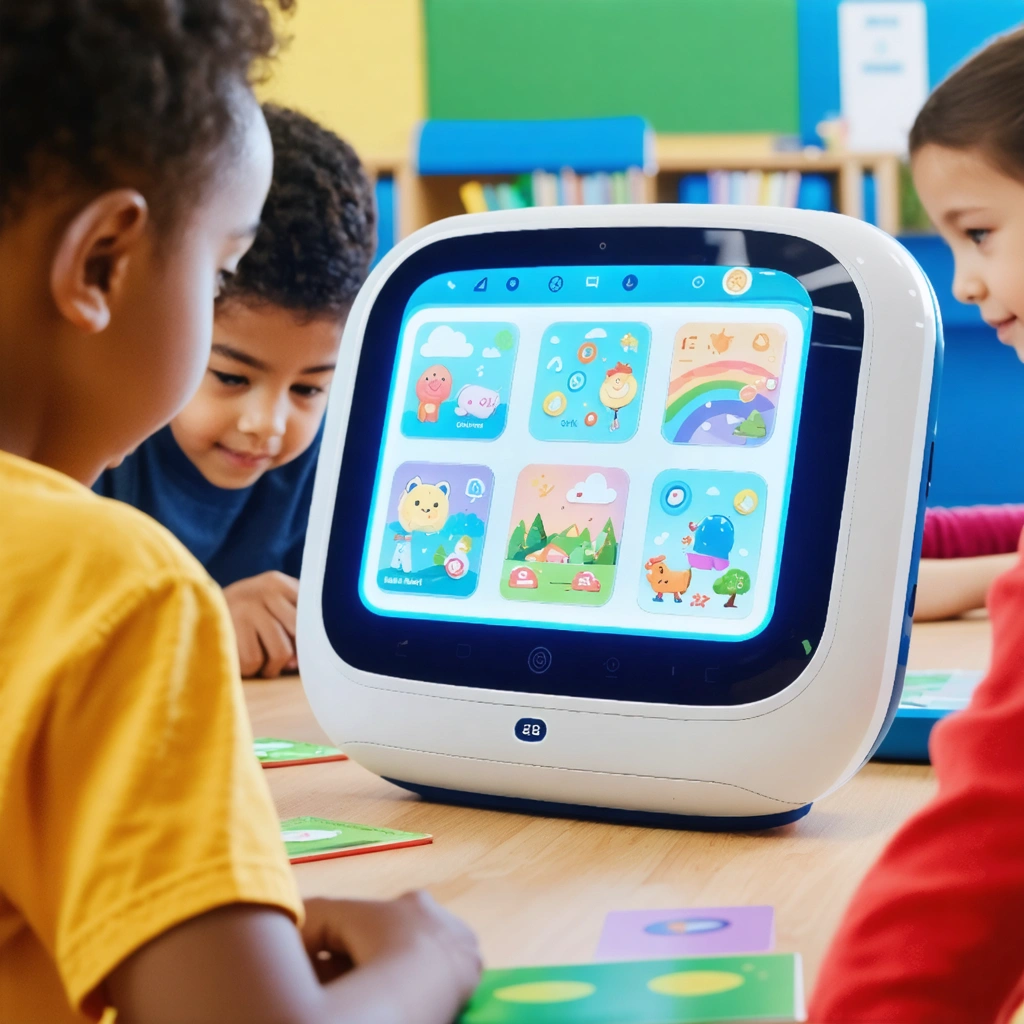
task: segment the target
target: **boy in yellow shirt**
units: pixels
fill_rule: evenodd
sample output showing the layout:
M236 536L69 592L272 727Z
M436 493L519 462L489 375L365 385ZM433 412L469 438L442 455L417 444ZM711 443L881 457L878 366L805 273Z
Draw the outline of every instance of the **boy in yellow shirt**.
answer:
M252 63L269 55L275 42L260 0L4 1L0 15L0 427L0 1020L21 1022L96 1019L113 1007L120 1022L447 1022L472 989L480 970L475 942L465 927L418 894L389 903L317 900L302 906L282 847L276 815L254 756L240 688L235 642L223 596L201 567L168 532L130 507L99 498L84 486L172 417L193 392L207 365L216 281L232 271L250 244L271 177L268 130L247 85Z

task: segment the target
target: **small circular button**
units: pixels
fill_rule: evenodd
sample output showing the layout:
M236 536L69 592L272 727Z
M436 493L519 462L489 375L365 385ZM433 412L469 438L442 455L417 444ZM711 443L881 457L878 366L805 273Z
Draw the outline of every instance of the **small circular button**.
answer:
M543 674L551 667L552 660L552 656L549 650L544 647L536 647L530 653L528 657L528 666L531 672L538 675Z
M518 278L513 276L508 279L506 283L506 287L508 291L512 292L518 289L520 283Z
M617 674L621 667L621 664L619 659L615 657L609 657L606 661L604 666L607 673L612 675Z

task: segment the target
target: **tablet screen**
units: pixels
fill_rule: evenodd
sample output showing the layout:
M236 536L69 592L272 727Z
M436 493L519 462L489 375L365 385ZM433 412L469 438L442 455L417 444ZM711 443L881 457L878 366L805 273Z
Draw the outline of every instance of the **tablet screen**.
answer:
M725 705L749 702L778 692L797 678L823 637L835 573L864 342L865 316L857 287L837 257L823 246L782 232L639 227L509 230L435 239L409 252L377 286L361 329L355 378L335 382L350 404L333 495L321 599L325 633L343 663L373 675L488 689L679 704Z
M361 594L369 609L384 614L652 635L742 639L759 631L772 616L795 451L812 311L807 291L790 275L764 268L678 266L548 266L442 274L425 281L411 297L401 326L362 561Z

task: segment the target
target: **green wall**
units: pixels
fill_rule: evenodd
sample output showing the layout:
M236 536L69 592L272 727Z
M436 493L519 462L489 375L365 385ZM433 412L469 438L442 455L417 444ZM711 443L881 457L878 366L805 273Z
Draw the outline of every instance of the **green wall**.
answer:
M640 114L660 132L798 132L796 0L425 0L428 109L431 118L534 119Z

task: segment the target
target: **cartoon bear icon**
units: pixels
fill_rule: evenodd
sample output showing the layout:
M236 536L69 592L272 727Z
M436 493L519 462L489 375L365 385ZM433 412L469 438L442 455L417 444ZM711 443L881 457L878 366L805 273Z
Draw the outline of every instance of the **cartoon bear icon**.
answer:
M428 534L438 533L448 521L450 508L449 497L452 489L446 480L436 484L424 483L417 475L408 482L398 504L398 518L403 532L395 535L396 546L390 567L408 573L412 571L412 536L416 531Z

